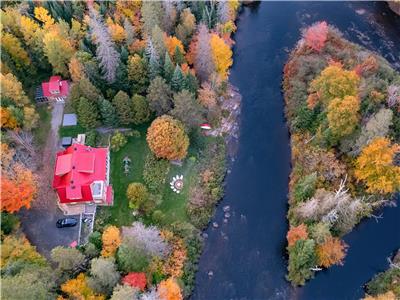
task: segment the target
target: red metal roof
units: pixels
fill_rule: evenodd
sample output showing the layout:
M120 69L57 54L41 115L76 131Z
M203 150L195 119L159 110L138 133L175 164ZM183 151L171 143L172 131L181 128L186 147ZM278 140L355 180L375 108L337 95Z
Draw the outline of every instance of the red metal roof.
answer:
M109 150L108 148L95 148L79 144L73 144L65 150L57 153L55 169L53 181L53 187L57 192L61 203L82 202L93 201L90 184L97 180L106 181L107 173L107 161ZM108 197L109 192L112 197L112 188L108 185L106 192ZM112 201L112 199L107 201Z
M42 85L43 96L48 97L67 97L69 92L69 85L67 80L61 80L63 79L59 76L51 76L49 82L43 82ZM57 93L51 93L51 91L55 92L59 92Z

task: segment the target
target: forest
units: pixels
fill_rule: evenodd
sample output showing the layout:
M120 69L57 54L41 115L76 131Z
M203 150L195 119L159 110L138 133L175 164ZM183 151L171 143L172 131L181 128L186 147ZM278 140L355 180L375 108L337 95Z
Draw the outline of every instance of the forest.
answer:
M223 133L205 134L199 126L204 123L216 130L231 113L221 105L229 99L229 69L232 64L232 34L236 31L235 20L240 4L236 1L185 2L181 1L89 1L9 1L1 3L1 132L2 136L1 147L1 211L2 217L1 240L1 292L4 299L162 299L173 300L188 297L193 289L196 267L202 244L201 231L208 223L217 202L222 197L226 155ZM94 229L85 242L75 247L60 246L52 249L48 258L41 255L25 236L19 220L19 213L39 203L46 197L42 189L51 175L42 173L41 159L46 160L46 140L50 131L51 105L35 103L35 89L52 75L59 75L70 82L69 96L63 109L65 113L76 113L79 125L69 128L60 128L57 134L61 137L85 133L88 146L109 146L111 150L111 179L115 193L114 207L98 207ZM181 194L177 195L170 189L168 180L179 171L183 173L185 185ZM121 164L125 157L132 157L134 169L123 174ZM169 162L177 160L180 167Z
M287 279L294 285L304 285L307 280L312 278L316 271L345 263L346 250L350 247L341 238L348 233L365 217L379 217L373 213L383 205L392 205L396 194L400 189L399 143L400 139L400 75L389 64L386 60L376 54L346 40L336 28L323 21L314 24L303 31L302 37L292 52L284 69L284 79L283 84L288 124L291 133L292 169L290 181L288 221L290 226L287 236L287 249L289 258ZM391 275L386 277L388 290L376 288L377 284L370 284L366 291L381 299L379 294L392 293L399 297L398 289L390 287L391 282L398 280L398 269L393 268Z

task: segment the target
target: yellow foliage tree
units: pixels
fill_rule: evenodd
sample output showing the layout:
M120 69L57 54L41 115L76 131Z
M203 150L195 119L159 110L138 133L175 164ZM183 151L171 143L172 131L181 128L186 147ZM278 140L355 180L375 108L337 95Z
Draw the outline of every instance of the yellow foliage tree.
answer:
M336 98L340 98L342 99L346 96L357 96L360 79L355 71L348 71L343 69L340 65L336 64L331 64L322 71L320 75L311 82L310 87L310 93L316 93L321 101L326 105L328 105L330 101Z
M25 130L30 130L36 127L39 119L39 115L38 114L33 106L25 106L23 109L24 116L23 125Z
M22 87L22 85L14 75L10 73L4 75L0 73L0 81L1 87L2 97L12 99L17 106L21 107L25 105L30 103L30 102L24 91Z
M169 256L163 265L162 269L164 274L174 277L182 277L184 264L187 258L187 252L186 248L182 239L178 237L173 235L170 231L164 231L162 234L163 238L168 241L171 246L171 252Z
M107 24L111 35L112 40L113 40L116 42L122 42L126 37L125 31L123 27L117 23L113 22L111 18L109 16L106 21Z
M396 166L394 163L394 156L400 151L400 147L397 143L392 145L389 139L382 137L380 137L375 139L363 149L356 161L356 166L355 175L357 179L364 182L367 186L367 191L371 193L381 193L383 194L396 192L400 190L400 166Z
M232 63L232 51L229 46L225 43L223 39L216 34L211 34L210 43L212 51L212 55L216 71L221 77L222 79L226 79L228 75L228 70Z
M34 9L34 15L36 19L43 23L43 27L47 29L53 25L54 25L55 21L54 20L49 13L45 8L40 6L36 6Z
M345 96L343 99L337 98L334 99L329 103L327 116L330 129L335 136L342 137L351 134L354 130L359 122L359 116L358 112L360 107L360 104L358 98L353 96Z
M23 261L41 265L46 265L46 259L37 252L35 247L31 245L25 236L8 235L3 239L1 247L1 262L0 264L3 268L8 262L19 261Z
M68 66L69 66L69 71L71 78L74 82L79 82L84 76L83 66L76 57L72 57Z
M184 56L185 54L184 47L182 43L179 39L174 36L169 36L165 35L164 40L165 46L171 59L174 60L174 56L176 47L178 47L180 51Z
M158 287L158 291L159 297L163 300L182 300L183 298L179 285L176 282L174 278L171 277L166 280L161 281Z
M18 127L18 123L16 119L8 109L3 107L0 107L0 112L1 128L14 129L15 129Z
M67 64L69 63L71 58L74 53L74 49L69 39L65 38L58 29L59 28L54 27L45 34L43 39L45 56L46 55L55 72L67 76L68 72Z
M32 19L28 17L24 16L22 16L20 20L20 29L23 35L24 40L27 45L32 46L36 44L38 39L38 32L41 31L39 24Z
M86 276L82 273L80 273L75 279L71 279L61 285L61 290L68 295L71 299L82 300L104 300L105 296L98 294L95 293L89 286L87 282Z
M107 257L114 256L121 242L120 230L115 226L108 226L104 231L102 237L103 248L101 252L101 256Z
M9 33L6 32L2 34L2 44L1 44L4 49L11 57L15 63L15 64L17 68L21 68L30 64L30 60L28 54L24 48L22 46L18 38L13 35Z
M396 296L393 291L388 291L388 292L381 294L379 294L375 296L365 295L367 296L363 299L365 300L396 300Z

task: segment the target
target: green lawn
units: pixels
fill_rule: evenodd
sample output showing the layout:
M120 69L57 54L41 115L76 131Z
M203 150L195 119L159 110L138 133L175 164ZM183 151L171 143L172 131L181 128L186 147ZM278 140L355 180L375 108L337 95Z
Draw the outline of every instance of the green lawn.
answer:
M39 115L39 119L38 126L33 131L35 144L39 147L40 151L44 148L51 126L51 111L50 106L46 105L41 105L36 108L36 110Z
M79 134L85 133L87 130L79 125L73 126L67 126L63 127L62 124L59 129L59 133L60 137L70 137L75 138Z

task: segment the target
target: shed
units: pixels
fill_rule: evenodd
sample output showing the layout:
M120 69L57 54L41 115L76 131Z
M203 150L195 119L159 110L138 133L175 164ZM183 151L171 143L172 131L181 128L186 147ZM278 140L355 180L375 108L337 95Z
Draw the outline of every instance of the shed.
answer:
M64 114L63 119L62 127L63 126L76 126L77 124L77 115L75 114Z

